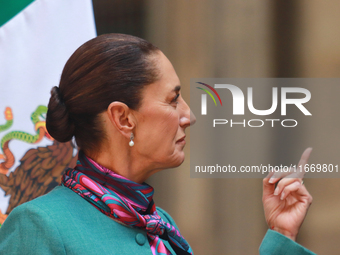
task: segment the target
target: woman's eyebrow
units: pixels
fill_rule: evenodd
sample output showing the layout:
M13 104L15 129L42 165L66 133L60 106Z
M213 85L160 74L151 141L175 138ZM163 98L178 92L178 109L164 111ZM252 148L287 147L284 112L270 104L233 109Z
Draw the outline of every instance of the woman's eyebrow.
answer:
M178 92L180 91L181 87L182 86L178 85L172 90L177 93Z

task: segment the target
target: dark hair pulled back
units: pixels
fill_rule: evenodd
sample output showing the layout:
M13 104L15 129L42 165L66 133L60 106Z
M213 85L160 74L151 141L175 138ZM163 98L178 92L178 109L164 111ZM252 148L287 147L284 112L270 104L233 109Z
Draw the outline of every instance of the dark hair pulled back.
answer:
M80 148L86 151L96 151L105 136L98 114L105 111L111 102L118 101L125 103L131 109L138 109L141 99L141 93L144 86L155 82L158 78L158 72L155 64L150 57L153 53L156 53L159 49L147 41L137 37L121 34L106 34L97 37L87 42L78 48L68 60L63 70L59 86L52 88L51 93L46 120L46 127L50 135L59 142L65 142L70 141L74 135L77 143Z

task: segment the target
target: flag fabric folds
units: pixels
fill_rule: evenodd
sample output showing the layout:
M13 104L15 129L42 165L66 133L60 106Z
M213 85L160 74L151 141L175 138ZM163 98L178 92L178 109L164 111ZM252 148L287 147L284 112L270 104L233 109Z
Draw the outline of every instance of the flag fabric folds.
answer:
M51 88L58 85L63 67L70 56L81 44L96 36L92 4L92 0L69 0L65 1L55 0L18 0L12 1L0 0L0 147L0 210L5 213L9 204L10 195L4 196L9 189L8 185L14 185L10 178L23 178L21 174L13 175L24 157L30 149L52 145L53 140L43 132L44 121ZM28 183L26 189L33 179L23 180L16 181ZM41 175L47 174L41 171Z

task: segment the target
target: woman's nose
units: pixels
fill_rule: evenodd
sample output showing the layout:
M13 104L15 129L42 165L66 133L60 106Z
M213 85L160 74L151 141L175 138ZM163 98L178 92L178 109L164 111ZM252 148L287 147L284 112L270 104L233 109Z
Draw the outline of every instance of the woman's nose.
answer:
M196 122L196 118L193 112L190 110L190 125L194 125Z
M186 102L183 99L182 106L182 113L180 119L180 126L185 127L187 127L191 125L195 124L196 120L196 118L192 111L190 109Z

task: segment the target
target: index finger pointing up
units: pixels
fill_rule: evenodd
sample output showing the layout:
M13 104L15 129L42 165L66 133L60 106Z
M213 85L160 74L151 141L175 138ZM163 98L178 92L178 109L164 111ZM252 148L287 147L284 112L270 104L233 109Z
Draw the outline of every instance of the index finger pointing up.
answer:
M306 149L303 153L298 164L298 168L301 167L300 172L304 173L303 174L301 178L303 178L305 171L305 166L307 163L309 158L312 151L312 148L310 147Z

